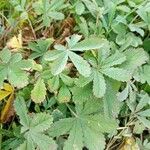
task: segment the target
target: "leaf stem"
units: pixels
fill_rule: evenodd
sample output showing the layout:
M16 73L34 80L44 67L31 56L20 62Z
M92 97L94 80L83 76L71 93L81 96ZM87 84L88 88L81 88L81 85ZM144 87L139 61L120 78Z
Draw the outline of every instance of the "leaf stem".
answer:
M78 117L78 115L72 110L70 106L66 103L66 105L72 114L76 117Z

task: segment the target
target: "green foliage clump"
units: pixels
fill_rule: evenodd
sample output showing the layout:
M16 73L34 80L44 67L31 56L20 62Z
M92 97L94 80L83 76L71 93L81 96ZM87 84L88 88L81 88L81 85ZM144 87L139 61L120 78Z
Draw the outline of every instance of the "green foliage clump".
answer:
M150 137L148 133L150 132L150 37L150 0L44 0L39 0L35 1L27 0L9 0L0 2L0 41L0 109L1 113L0 122L1 126L0 131L0 149L5 150L50 150L80 150L84 149L93 150L128 150L132 149L150 150Z

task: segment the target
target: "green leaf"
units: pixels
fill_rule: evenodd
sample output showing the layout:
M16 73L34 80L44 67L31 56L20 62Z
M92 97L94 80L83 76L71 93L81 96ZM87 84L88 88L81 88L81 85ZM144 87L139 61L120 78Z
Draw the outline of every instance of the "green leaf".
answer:
M33 52L30 56L30 58L34 59L42 56L46 53L49 47L53 42L53 39L47 39L43 40L38 40L36 43L30 42L28 46Z
M106 92L103 99L104 103L104 113L106 117L117 117L119 113L120 109L121 103L122 102L118 101L117 97L117 93L120 87L120 82L115 81L117 80L112 80L108 79L110 80L106 80Z
M28 83L28 75L26 71L31 69L32 68L32 64L31 60L22 60L22 57L20 53L11 54L11 52L7 49L3 49L5 50L2 50L0 54L0 58L3 57L3 59L1 59L2 62L0 64L0 72L1 70L0 79L0 86L2 86L2 84L5 79L9 81L14 87L21 88L27 85ZM7 56L3 56L6 54L8 55L8 58L4 58Z
M84 126L81 127L85 130L83 130L85 141L85 146L89 148L89 150L104 150L105 146L105 140L104 135L99 133L93 132L92 131L90 128L84 125ZM91 138L92 137L94 138Z
M68 53L66 52L62 52L64 53L60 53L62 54L58 57L60 58L58 58L52 63L51 67L51 71L53 75L57 75L61 73L64 69L67 63L68 57Z
M1 51L0 52L0 62L3 61L1 62L8 63L11 57L11 53L9 49L5 48Z
M53 51L49 51L45 53L44 58L46 61L52 61L59 58L64 52L65 51L57 50L51 50Z
M84 14L83 13L85 9L85 7L83 3L82 2L78 2L75 7L75 10L78 15Z
M143 94L145 95L141 95L141 98L139 102L136 107L136 111L139 111L140 110L145 106L150 103L150 98L148 94Z
M70 77L62 73L60 75L61 80L63 81L65 85L72 86L74 82L74 80Z
M73 118L64 118L66 119L62 119L58 121L51 125L51 127L48 131L48 134L53 137L58 137L60 135L64 135L62 134L68 133L74 124L75 123L75 119Z
M112 67L112 66L121 64L126 60L126 56L124 54L117 51L114 55L112 55L105 60L104 61L102 65L103 68L108 67Z
M74 117L73 117L65 119L58 121L53 124L51 129L49 130L49 134L53 133L52 134L54 137L55 135L55 130L56 132L56 136L67 134L69 131L69 136L67 140L64 145L64 149L66 150L75 149L83 150L81 149L85 146L91 150L95 150L95 147L97 150L101 147L99 147L100 143L101 145L102 150L105 146L105 141L104 137L102 133L108 132L106 133L112 133L116 128L117 124L116 123L113 119L109 119L105 118L102 114L100 114L96 111L86 111L88 110L90 105L84 105L87 103L83 103L85 104L76 105L75 109L77 111L72 113L76 116ZM94 145L92 146L89 142L89 141L93 139L94 139L93 143ZM68 123L70 120L68 119L71 119L71 126L70 124L68 129ZM95 108L94 105L92 110ZM56 131L58 128L59 132ZM72 109L71 112L73 111ZM63 124L62 126L60 125ZM97 145L94 144L99 144Z
M92 85L90 84L88 84L83 87L78 87L76 86L71 89L73 96L73 101L76 103L82 104L82 103L87 101L91 99L92 100L96 99L96 96L95 98L92 92L91 93L92 89Z
M31 96L32 100L36 103L40 103L44 101L45 99L46 93L46 89L45 84L43 79L39 78L37 82L36 82L32 91L31 92Z
M141 111L137 113L139 115L145 117L150 117L150 109L146 109L148 110Z
M65 17L63 13L58 12L54 12L54 10L52 13L52 11L48 13L48 17L52 17L50 18L57 20L61 20L65 18L63 17Z
M80 122L81 121L76 121L73 126L70 132L68 140L65 142L64 146L64 150L82 150L83 146L83 139L82 128Z
M49 137L43 134L34 132L30 132L27 134L30 134L30 136L32 139L34 143L36 143L40 150L47 150L51 149L52 150L56 150L57 148L57 147L54 141Z
M86 76L84 77L88 77L91 73L91 69L90 66L87 62L86 60L85 60L80 56L72 52L69 52L69 56L71 60L81 75Z
M35 114L32 119L32 121L30 125L30 130L31 128L32 132L41 132L46 131L49 127L50 129L50 123L51 125L53 120L52 116L48 115L50 114L42 113L37 113L39 114Z
M125 55L127 59L126 62L124 62L121 66L121 67L130 71L131 69L131 71L135 69L143 64L147 63L145 62L148 61L149 58L147 54L142 48L137 48L139 49L129 49L124 52L124 56Z
M110 68L102 69L101 72L107 76L111 78L119 81L123 81L124 82L125 81L129 81L131 77L131 74L126 70L120 68L116 68L112 67Z
M14 85L16 87L20 88L26 86L28 83L28 74L27 74L23 71L19 69L14 67L15 68L10 69L8 75L8 79L12 85Z
M71 98L71 94L67 86L63 85L60 89L58 95L58 99L59 103L65 103L69 102Z
M56 76L52 77L52 78L48 80L48 86L50 91L52 92L56 92L58 89L60 85L60 83L59 76Z
M20 119L20 122L24 127L29 128L30 123L30 119L27 114L27 109L24 99L21 97L17 97L14 103L14 105L16 112Z
M99 49L103 47L107 42L107 40L106 39L102 39L94 37L92 38L86 39L76 44L72 47L71 46L71 50L76 51L82 51L95 49Z
M44 0L41 1L37 1L33 4L33 8L34 8L36 13L38 14L36 15L42 15L43 25L48 27L53 19L57 20L61 20L64 19L64 15L60 12L59 11L63 8L67 6L64 4L64 0L61 0L58 2L54 0L49 2L50 1Z
M88 77L83 77L85 76L80 75L79 78L75 79L75 84L79 87L83 87L88 84L88 83L92 81L92 76Z
M105 80L103 76L100 72L96 71L94 71L93 87L93 92L96 97L100 98L104 96L106 89L106 85Z
M138 117L139 121L143 123L145 127L150 128L150 120L146 119L147 118L143 117L138 116L137 119Z

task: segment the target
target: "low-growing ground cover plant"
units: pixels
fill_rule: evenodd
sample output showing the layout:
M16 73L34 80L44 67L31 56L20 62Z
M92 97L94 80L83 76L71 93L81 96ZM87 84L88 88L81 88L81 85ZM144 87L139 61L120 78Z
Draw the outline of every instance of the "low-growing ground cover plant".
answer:
M150 57L150 0L0 0L0 150L150 150Z

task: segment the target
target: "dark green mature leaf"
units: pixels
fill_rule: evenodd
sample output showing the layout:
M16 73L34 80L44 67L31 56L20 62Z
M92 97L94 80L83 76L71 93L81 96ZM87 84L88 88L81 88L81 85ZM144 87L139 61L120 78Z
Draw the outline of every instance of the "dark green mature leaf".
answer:
M73 118L69 118L58 121L54 123L51 127L49 131L49 134L53 136L58 136L69 132L69 136L67 141L66 141L64 145L64 149L68 150L71 149L76 149L83 150L81 149L85 146L91 150L99 149L100 148L99 146L101 143L101 149L104 149L105 145L105 139L102 133L106 133L104 132L110 133L115 129L117 124L115 122L113 119L108 119L104 118L104 116L100 114L95 114L95 111L85 111L88 109L88 105L84 105L80 104L82 105L76 105L76 114L74 111L75 117ZM98 144L93 146L89 143L88 143L90 139L88 138L94 139L94 144ZM68 121L72 122L68 129ZM54 133L57 129L58 127L59 131L59 132ZM89 138L89 134L90 132L90 136ZM63 124L62 126L60 125ZM66 123L66 127L65 125Z

